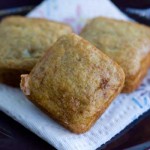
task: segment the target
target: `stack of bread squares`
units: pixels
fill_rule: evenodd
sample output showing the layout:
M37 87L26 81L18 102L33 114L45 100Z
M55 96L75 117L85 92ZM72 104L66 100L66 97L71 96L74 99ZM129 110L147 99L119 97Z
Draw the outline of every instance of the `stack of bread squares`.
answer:
M83 133L89 130L96 121L104 112L110 104L120 92L129 93L137 89L147 72L150 65L150 31L149 27L135 23L116 20L108 18L100 17L95 18L89 21L79 35L73 34L70 26L60 23L43 19L36 19L17 16L11 16L2 20L0 24L0 44L1 48L0 53L0 76L1 82L17 85L21 75L20 87L29 100L30 100L48 115L66 128L75 133Z

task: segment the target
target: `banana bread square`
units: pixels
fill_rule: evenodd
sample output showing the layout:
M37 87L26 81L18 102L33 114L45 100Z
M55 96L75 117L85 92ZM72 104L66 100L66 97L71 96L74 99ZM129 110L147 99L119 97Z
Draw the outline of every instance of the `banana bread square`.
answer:
M90 129L94 123L103 113L112 101L119 93L122 89L124 82L125 75L121 67L95 47L88 42L82 38L72 33L72 34L65 35L58 39L58 40L47 52L40 60L32 70L29 74L25 74L21 76L21 88L26 96L34 103L51 117L68 129L76 133L82 133Z
M22 74L22 72L26 73L30 72L33 67L36 63L37 61L54 42L61 36L71 32L73 30L69 26L61 23L45 20L47 19L33 18L29 18L18 16L9 16L11 17L7 17L1 21L0 26L0 45L1 49L0 50L0 78L1 82L7 82L11 81L15 84L19 86L20 78L20 71Z
M146 74L148 69L150 65L150 28L143 25L141 25L137 23L128 22L117 20L101 17L100 17L90 20L81 32L80 35L84 38L89 41L107 55L119 64L123 69L125 73L126 78L124 87L122 92L128 93L134 91L140 84L142 80Z

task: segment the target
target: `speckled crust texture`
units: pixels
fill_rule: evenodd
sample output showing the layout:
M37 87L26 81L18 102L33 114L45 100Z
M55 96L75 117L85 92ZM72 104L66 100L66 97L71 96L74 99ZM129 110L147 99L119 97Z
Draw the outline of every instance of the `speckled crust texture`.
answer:
M51 117L56 120L65 127L73 132L78 133L82 133L90 129L99 116L103 115L102 114L115 97L119 94L124 84L124 80L125 76L123 71L121 67L119 66L112 60L88 42L78 36L74 34L70 34L63 36L51 47L40 61L38 62L29 75L22 75L21 80L21 88L27 97L34 103L47 113Z
M126 76L125 85L123 89L123 92L131 92L137 88L146 73L148 69L148 62L150 51L150 31L149 27L135 23L128 22L111 19L107 18L99 17L91 20L85 27L80 34L80 35L93 44L103 52L115 61L122 67L124 71ZM146 58L147 59L146 61L142 61Z
M142 80L145 76L146 75L148 70L150 66L150 54L146 54L148 55L144 57L141 63L141 66L137 74L129 78L128 79L125 83L125 85L122 91L123 92L128 93L133 91L138 88Z
M30 71L37 62L40 57L44 55L45 51L61 36L69 33L73 30L67 25L61 23L45 20L47 19L33 18L29 18L18 16L11 16L2 20L0 24L0 48L1 46L0 53L0 71L3 70L9 69L13 71L13 69L17 71L18 69L18 73L22 70L26 71L23 73L26 73Z

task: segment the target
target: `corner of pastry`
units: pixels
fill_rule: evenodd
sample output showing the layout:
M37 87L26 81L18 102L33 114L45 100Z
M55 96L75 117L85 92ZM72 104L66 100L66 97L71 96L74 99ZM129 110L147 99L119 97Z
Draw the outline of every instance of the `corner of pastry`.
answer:
M66 128L75 133L83 133L89 130L96 121L103 113L116 96L120 93L124 84L125 75L121 67L95 47L88 42L82 38L72 33L72 34L65 35L58 39L55 43L46 53L36 65L28 75L21 75L21 88L25 95L36 105L42 110L48 114L48 116L52 118L62 125Z

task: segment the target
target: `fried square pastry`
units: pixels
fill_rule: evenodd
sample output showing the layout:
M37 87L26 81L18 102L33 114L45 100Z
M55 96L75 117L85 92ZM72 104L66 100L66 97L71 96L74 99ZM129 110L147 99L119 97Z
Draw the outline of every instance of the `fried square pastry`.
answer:
M93 19L85 26L80 35L89 41L107 55L119 64L123 69L125 73L126 78L124 87L122 92L131 92L135 90L140 84L142 80L146 74L148 69L150 65L150 28L146 27L146 26L135 23L128 22L111 19L107 18L99 17Z
M61 37L47 52L43 57L36 65L30 73L21 76L21 88L26 96L34 103L45 112L52 118L65 127L73 132L78 133L82 133L90 129L94 123L103 113L112 101L120 92L124 84L124 80L125 76L123 71L121 67L95 47L80 37L74 34L69 34Z
M29 18L18 16L13 16L5 18L1 21L0 26L0 48L1 46L0 53L0 77L2 82L13 81L19 85L20 79L20 72L28 73L33 67L36 63L37 61L54 42L61 36L69 33L72 32L72 28L67 25L61 23L45 20L47 19L33 18ZM18 78L18 83L17 81Z

